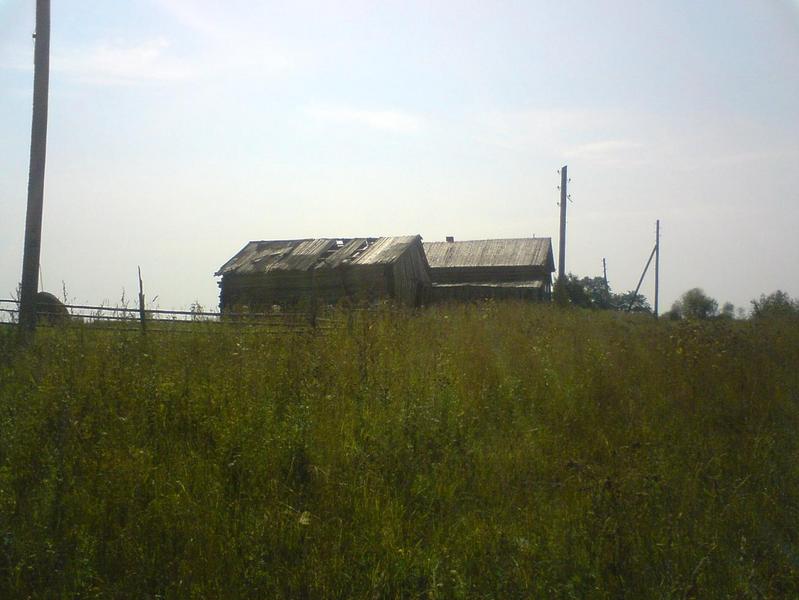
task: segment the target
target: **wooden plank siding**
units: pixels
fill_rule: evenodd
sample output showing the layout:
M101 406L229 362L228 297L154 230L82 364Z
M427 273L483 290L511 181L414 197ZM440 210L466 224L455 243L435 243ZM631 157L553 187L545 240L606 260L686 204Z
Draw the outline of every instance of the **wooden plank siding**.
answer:
M417 236L339 239L333 238L250 242L215 273L220 277L220 306L222 310L246 307L252 310L268 309L273 305L293 305L312 302L334 304L345 298L361 303L370 303L387 297L407 305L418 306L432 284L430 269L424 254L421 237Z
M550 238L520 238L516 239L504 239L433 242L424 244L425 253L431 268L433 283L430 296L433 301L513 298L538 301L549 299L551 291L551 273L555 270Z

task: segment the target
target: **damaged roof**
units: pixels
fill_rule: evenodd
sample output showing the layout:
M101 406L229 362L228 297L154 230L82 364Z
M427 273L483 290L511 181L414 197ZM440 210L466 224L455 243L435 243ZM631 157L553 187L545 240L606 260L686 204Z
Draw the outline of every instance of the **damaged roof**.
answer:
M520 238L516 239L499 239L444 242L424 242L424 250L431 268L505 267L517 267L532 266L543 267L550 272L554 271L554 261L550 238Z
M409 246L415 243L421 243L421 235L408 236L383 237L376 240L366 249L358 255L355 255L352 259L352 264L389 264L395 262L405 251Z
M397 260L409 246L415 243L421 244L421 235L373 238L324 238L291 240L251 241L217 271L215 276L223 276L231 273L242 274L255 274L273 271L305 271L315 268L334 268L343 264L366 265L390 264Z

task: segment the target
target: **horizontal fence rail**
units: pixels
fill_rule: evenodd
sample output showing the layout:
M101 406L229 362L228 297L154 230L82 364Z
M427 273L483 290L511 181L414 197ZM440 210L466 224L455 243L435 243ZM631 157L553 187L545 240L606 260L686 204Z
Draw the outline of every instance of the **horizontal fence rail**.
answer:
M244 325L261 328L271 333L276 333L305 328L323 329L330 326L332 319L321 314L294 310L277 310L273 312L216 312L197 310L173 310L156 308L140 310L139 308L127 307L79 304L62 304L68 314L45 308L37 311L41 325L63 326L106 323L114 326L113 330L136 330L182 332L189 331L185 329L165 328L166 324L178 324L199 323L215 325ZM0 298L0 323L4 325L14 325L18 319L19 311L19 300ZM125 323L135 327L121 328Z

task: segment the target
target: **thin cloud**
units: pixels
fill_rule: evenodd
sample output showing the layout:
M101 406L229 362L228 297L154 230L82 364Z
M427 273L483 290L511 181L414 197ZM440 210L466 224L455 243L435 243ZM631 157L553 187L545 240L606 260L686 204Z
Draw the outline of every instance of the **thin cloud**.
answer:
M479 140L486 144L514 150L519 150L532 147L546 147L550 149L555 145L563 146L565 140L581 136L591 128L607 121L606 117L585 110L553 109L531 109L519 111L492 111L476 117L474 121L480 131Z
M570 159L579 160L604 166L612 166L638 164L642 164L646 161L641 157L641 150L644 144L631 140L608 139L584 143L568 149L563 153Z
M234 52L214 52L211 58L205 59L200 58L186 59L171 53L171 45L164 37L127 45L105 42L89 48L71 49L55 54L52 59L53 71L78 81L98 85L131 85L153 83L177 83L212 76L236 68L246 68L259 67L259 74L281 71L289 66L289 62L279 56L265 52L260 53ZM17 68L30 68L19 63Z
M402 134L414 134L420 132L424 126L423 118L404 112L389 110L363 110L339 107L309 107L306 112L314 119L327 122L358 125L380 131Z
M164 38L156 38L133 44L105 43L89 48L69 50L54 54L53 59L53 71L84 82L111 85L122 85L146 82L174 82L187 80L196 74L195 69L188 63L168 54L169 42Z
M221 38L227 37L228 32L219 14L211 12L208 6L203 6L201 2L181 0L155 0L161 10L170 16L181 25L187 28L210 37Z
M477 139L482 143L512 151L555 157L564 160L576 160L606 167L615 167L621 165L643 164L650 160L650 154L658 140L648 140L646 145L637 140L635 131L645 119L640 115L622 114L614 110L570 109L533 109L518 111L492 111L475 118Z
M215 72L234 69L257 68L270 72L282 71L298 65L299 58L297 53L289 51L275 42L260 28L254 29L246 16L236 18L235 15L245 14L234 11L225 3L211 3L194 0L155 0L156 4L162 12L180 26L194 33L200 38L205 56L203 62L207 70Z
M86 84L111 86L177 83L204 78L210 78L230 72L256 70L260 78L271 77L296 67L301 62L308 60L302 52L290 52L250 25L245 16L234 20L224 5L182 0L153 0L154 4L165 16L193 34L188 39L184 36L157 37L134 40L99 40L93 44L68 47L54 45L51 63L53 74ZM33 70L32 50L28 53L11 50L0 56L0 68L19 70Z
M474 124L475 140L482 144L517 153L531 153L542 156L557 156L561 159L583 158L604 164L615 163L615 158L611 159L611 154L615 156L623 152L628 152L633 141L625 139L604 139L611 134L625 136L624 130L630 117L623 117L613 111L601 111L582 108L549 108L513 111L491 111L471 117L470 121Z

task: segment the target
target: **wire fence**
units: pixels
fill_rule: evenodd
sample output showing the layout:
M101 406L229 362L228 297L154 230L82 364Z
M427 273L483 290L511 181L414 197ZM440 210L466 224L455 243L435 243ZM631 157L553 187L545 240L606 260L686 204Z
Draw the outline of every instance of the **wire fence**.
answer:
M195 310L141 309L137 307L75 304L62 304L55 306L37 308L38 324L46 326L80 326L88 324L98 327L103 325L115 331L128 330L182 332L194 331L184 325L201 323L217 330L219 326L232 325L256 327L268 333L278 333L303 329L326 329L331 325L332 319L315 311L277 310L270 312L215 312ZM17 323L19 316L19 300L0 298L0 325L11 327Z

